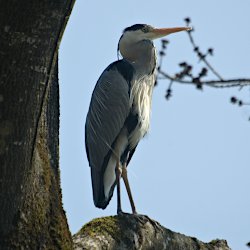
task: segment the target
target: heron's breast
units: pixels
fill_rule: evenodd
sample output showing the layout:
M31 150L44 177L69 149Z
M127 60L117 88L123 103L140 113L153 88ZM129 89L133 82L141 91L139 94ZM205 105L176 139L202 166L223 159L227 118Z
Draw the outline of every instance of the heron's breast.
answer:
M131 97L132 101L133 112L138 115L138 123L136 127L132 132L129 137L129 141L132 148L136 146L138 143L145 135L148 131L150 126L151 106L152 100L152 96L153 84L150 83L154 82L154 81L153 77L150 81L141 81L132 87Z

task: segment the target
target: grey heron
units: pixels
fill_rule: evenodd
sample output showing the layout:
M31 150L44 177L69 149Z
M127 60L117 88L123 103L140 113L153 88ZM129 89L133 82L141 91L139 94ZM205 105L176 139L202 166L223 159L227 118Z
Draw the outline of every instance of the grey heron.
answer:
M152 40L174 33L191 29L187 27L167 28L158 29L146 24L136 24L125 29L118 43L118 49L123 59L114 62L107 67L101 75L93 91L85 126L85 141L87 157L91 168L91 173L94 205L99 208L105 209L111 200L115 186L117 186L117 214L122 213L120 193L120 180L121 176L124 181L130 202L133 215L136 211L129 184L127 174L127 167L132 157L139 142L145 135L149 129L152 97L152 93L155 82L156 74L156 50Z

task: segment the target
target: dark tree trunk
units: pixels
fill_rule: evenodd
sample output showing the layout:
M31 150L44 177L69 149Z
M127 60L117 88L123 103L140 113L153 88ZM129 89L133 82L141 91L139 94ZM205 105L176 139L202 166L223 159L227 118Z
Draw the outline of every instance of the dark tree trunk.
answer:
M24 1L14 0L0 0L0 249L70 249L72 245L71 237L64 212L62 206L60 184L59 163L59 131L59 98L57 57L59 44L75 0L60 0L56 1L46 0L39 1L35 0Z

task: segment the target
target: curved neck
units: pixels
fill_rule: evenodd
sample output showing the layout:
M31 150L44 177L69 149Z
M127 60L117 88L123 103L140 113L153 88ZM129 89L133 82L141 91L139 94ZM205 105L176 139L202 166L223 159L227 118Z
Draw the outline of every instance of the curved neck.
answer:
M138 72L146 74L151 74L153 73L156 66L156 57L155 48L152 41L148 40L144 40L133 43L124 41L121 38L119 45L120 52L124 59L125 59L135 66Z

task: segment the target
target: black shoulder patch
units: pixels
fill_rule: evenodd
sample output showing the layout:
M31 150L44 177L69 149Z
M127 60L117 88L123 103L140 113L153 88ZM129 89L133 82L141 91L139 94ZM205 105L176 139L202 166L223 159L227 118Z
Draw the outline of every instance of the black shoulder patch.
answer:
M124 79L130 83L133 77L134 73L134 68L130 63L125 60L119 60L109 65L107 69L106 69L107 71L117 69L118 72L122 75Z
M125 125L127 129L129 134L131 134L136 127L138 123L139 120L138 115L137 113L130 112L130 113L125 122Z
M125 79L130 82L131 82L132 79L134 74L134 67L128 62L124 60L121 60L117 62L116 67L117 69L121 74L124 78Z

